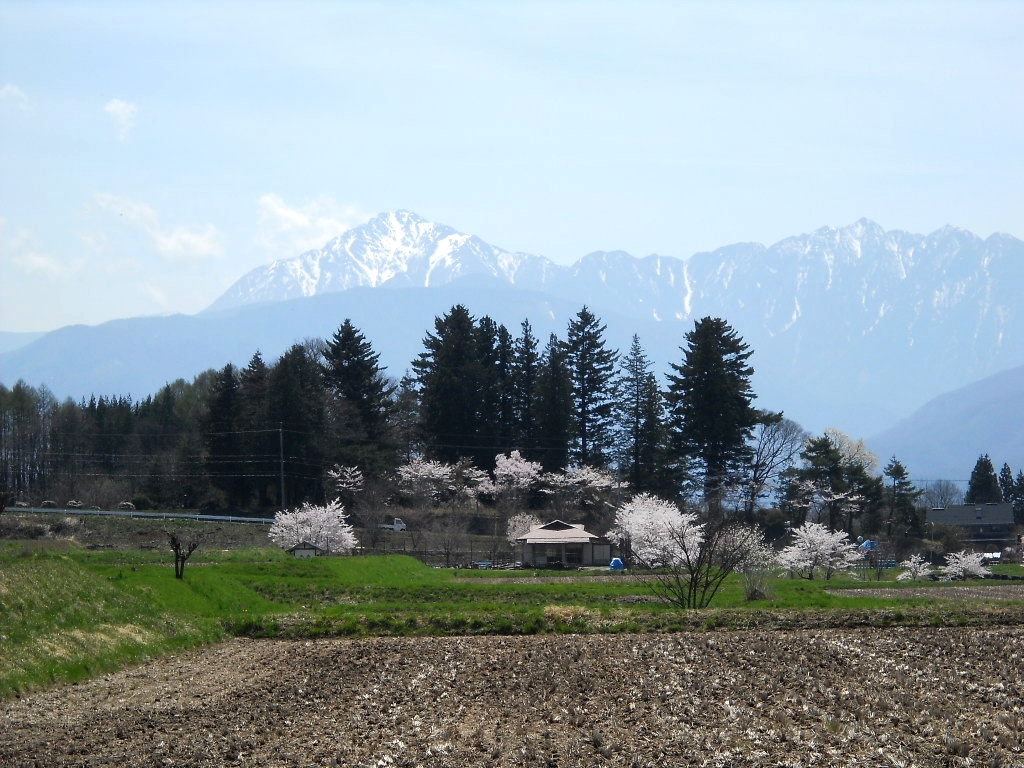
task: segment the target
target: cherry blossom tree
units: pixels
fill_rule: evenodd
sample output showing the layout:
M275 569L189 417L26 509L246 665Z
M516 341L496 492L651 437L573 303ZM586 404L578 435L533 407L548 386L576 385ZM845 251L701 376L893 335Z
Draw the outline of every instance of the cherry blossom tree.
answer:
M946 558L946 564L941 570L940 581L953 581L966 580L970 578L982 578L991 574L990 570L983 565L984 554L980 553L962 551L954 553L947 553Z
M508 493L521 494L536 484L541 477L541 462L532 462L522 458L518 451L513 451L507 455L501 454L495 457L495 483L501 489L505 489Z
M781 565L792 572L801 574L808 579L813 579L816 573L820 572L827 580L838 570L845 570L856 564L861 558L857 545L849 540L847 535L841 531L834 531L822 524L814 522L808 522L793 531L794 541L779 554L779 561Z
M747 600L755 600L766 599L770 596L769 589L769 578L778 566L778 553L765 539L762 533L755 528L751 527L743 531L745 550L745 554L741 562L737 565L736 570L743 578L745 596Z
M510 518L507 528L507 538L511 546L515 547L518 539L533 528L542 524L542 521L534 515L525 513L520 513Z
M329 488L333 491L334 495L339 498L356 493L362 490L364 485L364 477L362 471L357 467L337 464L327 471Z
M420 506L431 506L439 501L443 493L447 492L452 480L452 465L445 463L420 458L416 458L398 468L398 476L400 487L412 496L414 502Z
M683 608L707 608L723 581L749 556L752 546L761 536L754 528L733 524L721 517L702 520L694 513L680 510L676 505L647 493L636 494L617 509L612 535L617 536L632 563L648 571L649 583L656 595L668 602Z
M931 566L924 558L921 554L914 554L907 560L903 561L899 564L900 568L904 569L897 578L898 581L917 581L931 579Z
M308 542L327 551L346 552L354 548L357 544L353 528L349 522L343 506L336 500L322 506L314 505L307 502L297 509L279 512L275 518L268 535L272 541L284 548L289 548L302 542Z

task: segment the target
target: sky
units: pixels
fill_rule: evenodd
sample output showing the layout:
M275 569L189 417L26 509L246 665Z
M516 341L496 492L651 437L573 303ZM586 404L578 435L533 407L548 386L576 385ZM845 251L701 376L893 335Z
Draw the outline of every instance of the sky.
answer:
M508 250L539 254L566 265L597 249L681 257L746 240L766 243L867 217L886 227L925 234L952 223L986 237L997 231L1024 238L1024 3L1018 2L483 2L61 2L0 0L0 331L34 332L131 316L199 312L252 268L308 250L383 211L407 209Z

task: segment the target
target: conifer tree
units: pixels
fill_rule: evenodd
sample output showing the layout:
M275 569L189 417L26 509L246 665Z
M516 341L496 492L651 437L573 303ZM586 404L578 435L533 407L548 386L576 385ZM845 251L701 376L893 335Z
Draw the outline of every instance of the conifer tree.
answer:
M566 469L569 459L569 448L572 423L572 388L567 367L565 346L552 333L539 361L537 399L537 442L536 457L545 472L557 472Z
M998 480L1002 497L1002 501L1007 502L1012 502L1015 489L1015 485L1014 476L1011 468L1008 463L1004 463L998 475Z
M1003 499L997 476L992 462L988 454L981 454L971 474L964 500L964 504L975 504L1000 503Z
M361 467L368 475L375 476L384 472L388 464L386 457L388 450L386 435L388 414L394 389L379 364L379 355L358 328L347 318L326 343L322 368L330 405L330 415L339 441L332 452L336 463Z
M616 397L616 364L619 353L607 347L604 335L606 327L584 306L569 324L566 343L566 363L572 390L572 441L569 458L575 465L603 468L608 465L614 438L614 417Z
M673 446L688 462L701 482L704 499L713 507L719 506L725 489L739 483L749 462L751 451L749 440L755 426L767 417L752 405L755 396L749 383L754 369L747 363L753 351L726 321L720 318L705 317L695 323L694 329L686 334L682 364L671 364L668 391L669 427Z
M481 373L478 337L475 320L464 305L456 305L443 317L435 318L434 332L427 334L423 341L425 349L413 363L420 399L420 417L428 457L447 463L455 463L462 457L471 455L478 448L479 400Z
M217 375L213 383L209 399L209 409L205 425L206 441L206 468L212 484L225 493L225 502L230 507L243 507L247 500L245 449L242 437L241 422L242 405L237 371L229 362Z
M540 357L538 351L539 343L528 320L524 320L521 325L521 333L514 343L511 371L512 379L512 404L514 429L513 442L528 459L537 460L538 423L539 409L536 402L538 390Z
M887 490L889 509L889 517L887 528L890 536L894 533L903 533L919 531L921 525L920 516L918 512L917 503L923 492L914 486L905 467L894 455L883 470L883 474L891 481Z
M664 447L663 400L656 377L652 371L653 365L642 348L638 335L634 335L629 352L621 362L618 413L619 431L618 448L619 464L623 475L635 491L661 491L663 485L659 480Z

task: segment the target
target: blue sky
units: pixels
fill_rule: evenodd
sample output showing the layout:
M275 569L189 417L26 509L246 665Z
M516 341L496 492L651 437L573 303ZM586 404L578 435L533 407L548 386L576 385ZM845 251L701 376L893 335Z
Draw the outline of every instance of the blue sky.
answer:
M842 226L866 216L888 228L927 233L951 223L986 237L996 231L1024 237L1024 2L723 2L715 3L595 2L293 2L289 3L25 2L2 0L0 4L0 331L37 331L134 315L200 311L252 267L314 247L383 210L408 209L506 249L536 253L567 264L596 249L683 257L738 241L772 242L826 225Z

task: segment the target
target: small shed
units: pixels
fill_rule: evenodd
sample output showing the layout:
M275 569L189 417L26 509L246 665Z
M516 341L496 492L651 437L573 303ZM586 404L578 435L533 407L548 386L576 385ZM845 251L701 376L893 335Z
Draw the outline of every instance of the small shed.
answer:
M927 512L927 525L940 525L955 526L963 531L966 543L970 544L980 551L994 550L1014 543L1014 522L1013 507L1011 503L975 504L952 505L942 508L933 508Z
M611 544L607 538L593 534L585 530L582 524L572 524L559 520L554 520L548 523L534 527L516 540L521 548L521 559L524 566L531 567L562 567L607 566L611 556Z
M287 550L288 553L297 558L306 558L322 556L327 554L326 550L310 542L304 540L294 545Z

